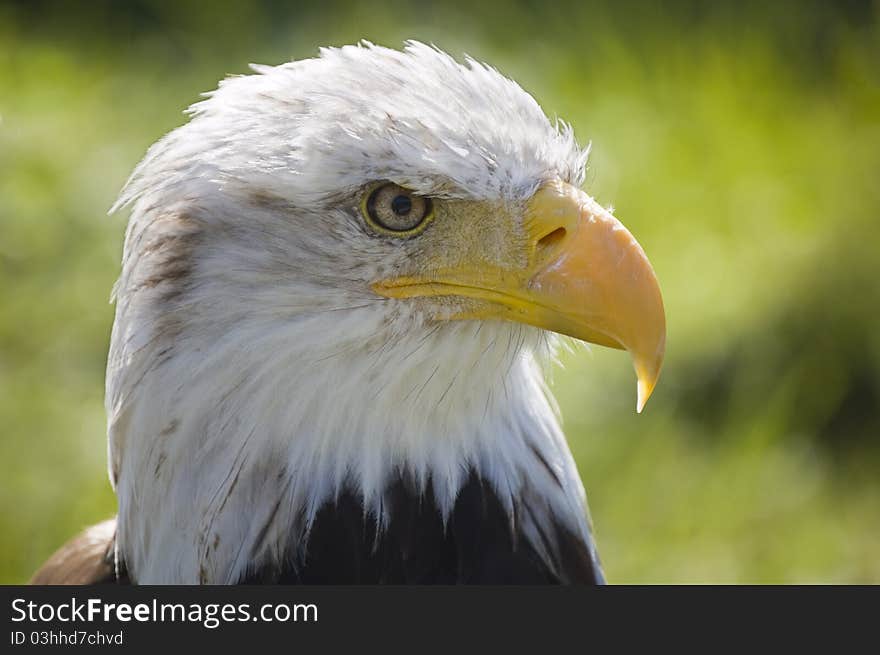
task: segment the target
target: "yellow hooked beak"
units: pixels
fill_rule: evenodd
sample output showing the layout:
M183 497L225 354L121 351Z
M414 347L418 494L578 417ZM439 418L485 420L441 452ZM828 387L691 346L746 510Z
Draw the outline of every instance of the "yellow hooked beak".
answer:
M393 298L452 296L474 299L480 301L446 318L452 319L502 319L524 323L601 345L628 350L631 354L638 379L637 411L641 412L656 384L664 356L666 331L664 309L658 282L651 265L640 245L622 224L584 192L566 183L555 181L542 186L527 203L524 219L526 266L512 268L484 265L470 267L459 262L454 268L434 272L424 277L402 277L376 282L372 288L381 295Z

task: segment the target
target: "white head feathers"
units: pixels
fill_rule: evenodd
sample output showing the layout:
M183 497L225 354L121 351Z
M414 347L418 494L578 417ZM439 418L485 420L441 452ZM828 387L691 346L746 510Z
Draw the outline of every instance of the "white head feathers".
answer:
M403 52L367 45L322 50L319 58L270 67L254 66L257 75L231 78L190 110L192 119L154 145L136 170L116 206L131 205L107 376L110 466L120 505L118 546L132 575L140 582L229 582L255 561L270 562L304 539L317 508L345 486L356 488L369 510L384 522L383 494L389 475L401 470L433 488L443 507L450 507L469 467L490 480L504 503L524 493L534 494L560 520L588 538L584 492L545 391L538 362L548 352L547 337L537 329L509 323L430 323L415 309L392 304L371 292L369 283L416 255L411 248L369 237L357 215L357 196L365 184L386 179L433 197L515 202L526 198L546 179L581 183L586 157L566 125L552 125L532 97L493 69L470 60L463 66L435 48L410 42ZM564 482L563 491L553 484L547 466ZM547 465L534 463L535 448Z

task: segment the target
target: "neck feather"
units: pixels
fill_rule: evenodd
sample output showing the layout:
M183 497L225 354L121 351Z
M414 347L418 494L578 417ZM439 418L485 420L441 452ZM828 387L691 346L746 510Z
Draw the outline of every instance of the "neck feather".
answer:
M530 328L504 323L463 323L433 326L399 339L392 334L356 342L349 335L380 334L381 315L358 311L328 317L307 316L297 323L230 334L205 330L199 340L177 334L173 346L142 347L132 354L111 350L108 390L111 465L119 499L118 550L134 580L146 583L182 582L233 583L255 567L264 568L303 548L319 508L345 493L355 493L380 528L393 519L387 497L390 482L404 476L432 495L445 521L471 471L489 483L512 519L525 522L519 529L539 551L553 546L541 543L542 521L555 521L590 543L583 488L559 426L537 359L543 336ZM517 512L523 502L532 502L539 511Z

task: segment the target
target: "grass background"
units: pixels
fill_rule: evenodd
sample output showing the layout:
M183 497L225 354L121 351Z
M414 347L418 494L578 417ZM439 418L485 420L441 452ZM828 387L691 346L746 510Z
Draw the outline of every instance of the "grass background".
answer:
M125 217L105 214L131 169L152 142L185 119L180 111L227 74L246 73L248 61L271 63L313 55L319 46L365 39L395 47L413 37L489 61L531 91L550 115L565 117L594 149L586 188L628 225L648 251L663 287L669 322L668 353L662 380L644 415L634 415L635 383L626 355L597 348L565 355L552 379L588 494L608 579L614 582L880 582L880 31L878 2L745 2L725 7L709 2L435 3L209 3L139 1L124 3L3 2L0 6L0 583L23 582L56 547L81 527L112 514L116 504L105 474L103 375L113 309L107 302L120 257Z

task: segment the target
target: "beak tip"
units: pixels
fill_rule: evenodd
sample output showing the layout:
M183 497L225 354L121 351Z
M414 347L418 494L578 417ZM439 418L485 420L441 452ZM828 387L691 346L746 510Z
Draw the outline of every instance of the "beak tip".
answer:
M641 414L655 387L658 376L654 375L655 376L638 375L637 390L637 413Z
M644 386L640 380L638 387L637 404L636 408L638 414L641 414L648 399L645 390Z

